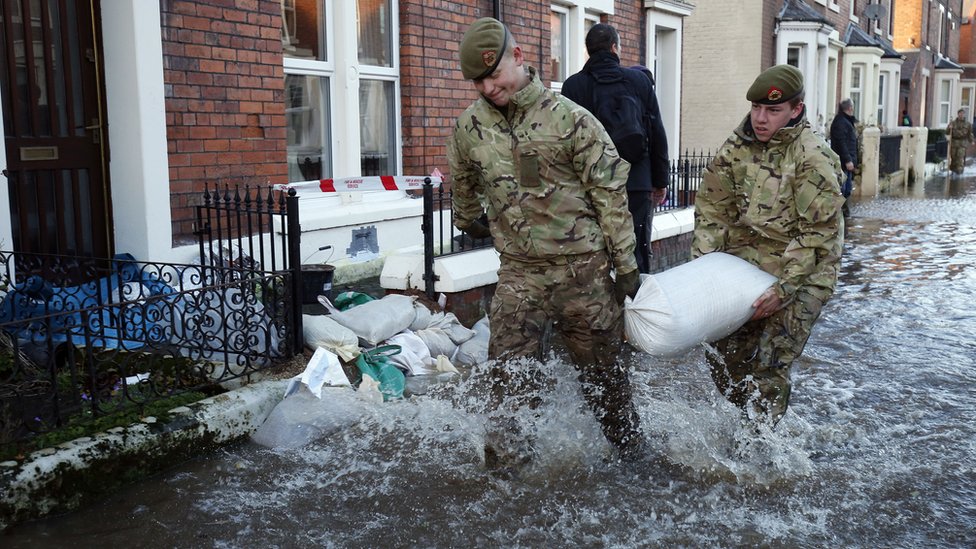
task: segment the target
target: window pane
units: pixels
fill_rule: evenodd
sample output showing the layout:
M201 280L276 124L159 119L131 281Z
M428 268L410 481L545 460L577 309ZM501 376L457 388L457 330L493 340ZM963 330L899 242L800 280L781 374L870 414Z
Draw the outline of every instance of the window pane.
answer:
M286 74L285 92L287 127L287 159L290 182L317 180L332 172L330 149L323 145L331 142L329 134L330 123L328 106L328 79L323 77L291 74Z
M362 79L360 90L361 146L361 165L362 175L396 175L395 152L392 147L395 142L394 132L396 128L395 121L394 83L388 81L368 80Z
M326 24L324 11L321 4L321 0L281 0L282 32L283 53L285 57L321 60L327 60L325 48L325 32Z
M799 68L800 58L800 47L789 47L787 51L787 64Z
M566 57L567 35L566 13L555 11L551 11L551 46L550 73L553 80L561 82L567 79L566 71L567 61Z
M392 31L390 27L392 13L391 0L357 0L359 62L363 64L388 67L392 66Z

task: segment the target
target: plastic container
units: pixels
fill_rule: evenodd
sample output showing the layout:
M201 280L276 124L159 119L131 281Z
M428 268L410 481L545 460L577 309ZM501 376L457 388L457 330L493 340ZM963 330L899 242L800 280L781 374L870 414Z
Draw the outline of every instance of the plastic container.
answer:
M331 300L331 297L335 266L327 264L316 264L314 265L302 265L303 295L303 304L316 304L318 295L324 295Z

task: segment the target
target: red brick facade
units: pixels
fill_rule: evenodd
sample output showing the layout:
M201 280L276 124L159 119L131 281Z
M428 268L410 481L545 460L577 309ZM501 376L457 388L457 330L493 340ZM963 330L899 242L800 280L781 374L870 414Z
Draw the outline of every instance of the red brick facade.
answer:
M272 0L162 0L161 18L170 186L174 244L186 243L192 238L194 209L206 184L254 185L285 182L287 178L280 7L280 2Z
M174 245L192 240L194 209L206 184L257 185L287 181L286 136L280 2L276 0L162 0L161 7L167 130ZM399 31L403 174L426 174L436 168L448 174L445 145L457 117L477 96L471 84L462 80L457 63L458 41L470 23L479 17L493 16L494 1L480 0L462 3L424 0L399 0ZM501 19L509 26L524 51L528 64L541 69L550 54L550 2L501 2ZM624 65L645 64L642 0L616 1L614 15L606 20L621 33ZM548 85L551 76L542 72L543 79Z

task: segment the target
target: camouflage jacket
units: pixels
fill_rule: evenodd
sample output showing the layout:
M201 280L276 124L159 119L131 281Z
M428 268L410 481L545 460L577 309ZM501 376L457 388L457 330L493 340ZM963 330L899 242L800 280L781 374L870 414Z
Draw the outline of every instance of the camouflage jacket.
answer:
M620 158L610 138L598 121L583 108L545 88L534 70L530 67L531 83L512 96L507 108L500 110L483 98L478 99L459 117L447 147L453 185L454 224L463 231L486 210L495 246L502 256L522 261L549 261L556 258L608 249L618 273L637 269L634 256L635 240L625 189L630 164Z
M842 175L839 159L822 138L813 133L805 119L794 126L780 129L766 144L756 140L748 116L718 152L704 174L695 207L696 224L692 248L693 258L716 250L730 253L751 262L780 279L773 287L781 299L788 302L800 287L825 300L831 295L836 284L843 242L843 219L841 208L844 201L839 185Z
M962 142L962 141L969 142L973 140L973 128L972 124L965 120L954 119L947 125L946 132L951 141Z

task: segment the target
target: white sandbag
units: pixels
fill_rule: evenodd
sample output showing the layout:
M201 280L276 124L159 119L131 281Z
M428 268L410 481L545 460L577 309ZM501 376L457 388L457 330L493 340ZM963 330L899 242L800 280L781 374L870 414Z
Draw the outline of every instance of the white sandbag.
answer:
M423 375L437 372L434 359L425 342L416 334L408 329L386 340L386 344L397 345L401 347L401 353L389 356L388 360L409 375Z
M430 324L427 328L433 328L442 330L447 333L450 338L455 344L459 345L470 339L475 335L474 331L463 326L454 313L439 313L432 315ZM432 354L436 355L432 350Z
M475 336L460 345L452 359L455 363L468 366L472 366L486 362L488 358L488 344L490 336L489 317L485 316L472 327Z
M450 337L449 333L441 329L435 328L429 328L416 331L415 334L421 339L428 349L431 356L445 355L449 357L453 356L458 347Z
M356 391L346 387L325 387L321 398L316 397L302 384L299 391L279 402L262 425L255 431L251 438L255 443L272 448L296 448L339 432L359 422L361 418L373 405L362 398Z
M626 337L632 345L654 356L665 357L677 356L704 342L712 342L731 334L749 320L754 312L752 305L761 294L776 282L776 278L743 259L716 251L661 273L644 277L635 298L626 300L624 314Z
M375 346L409 327L416 317L414 306L415 297L398 294L390 294L378 300L374 300L351 308L345 311L332 312L329 317L351 330L370 347Z
M303 336L305 345L314 349L320 347L327 349L339 355L344 360L348 362L353 360L360 354L359 339L353 331L338 323L329 316L325 315L303 315Z
M415 319L408 328L412 331L415 331L425 329L430 326L432 318L432 312L419 300L414 302L415 314Z

